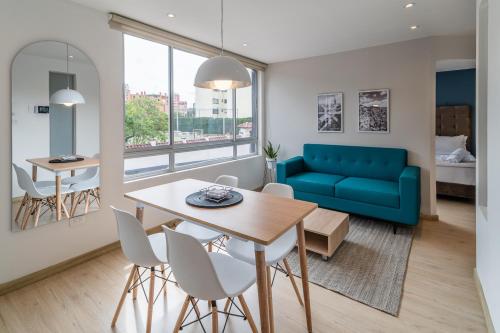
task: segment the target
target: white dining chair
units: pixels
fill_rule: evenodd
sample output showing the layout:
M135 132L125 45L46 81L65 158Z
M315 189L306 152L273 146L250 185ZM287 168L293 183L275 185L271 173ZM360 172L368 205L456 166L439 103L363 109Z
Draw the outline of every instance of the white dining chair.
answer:
M166 235L168 260L175 278L179 285L187 294L176 323L173 332L177 333L181 329L195 322L199 322L205 332L201 319L212 315L212 332L218 332L218 315L222 314L226 316L223 333L229 316L237 316L247 319L253 333L258 332L243 295L245 291L255 283L256 279L255 267L251 265L222 253L206 252L202 244L192 236L175 231L166 227L162 227ZM240 315L218 310L216 301L227 298L236 308L240 309L233 300L237 297L241 305ZM210 301L211 309L209 313L202 315L196 310L196 305L199 300ZM195 310L196 320L185 323L192 311L185 316L190 304Z
M186 234L190 235L197 239L200 243L208 245L208 251L212 253L212 248L214 244L219 248L223 245L222 241L224 237L223 233L220 232L189 221L183 221L177 226L176 231ZM224 186L233 187L238 187L238 183L239 181L238 177L227 175L220 175L215 181L216 184Z
M13 163L13 165L17 178L19 187L25 191L25 193L15 218L16 223L18 223L19 217L23 208L24 208L24 212L22 222L20 227L23 231L27 226L30 216L34 214L34 227L38 226L39 218L48 210L52 210L55 205L55 198L56 192L55 183L50 181L44 181L34 182L26 170ZM61 186L61 194L67 194L72 192L69 186ZM71 217L70 216L63 202L60 203L67 218ZM47 207L46 211L41 212L43 206Z
M66 177L61 180L61 184L66 185L71 185L90 180L94 178L95 178L99 171L99 166L94 166L96 167L91 167L86 169L83 173L74 176L68 177ZM100 154L99 153L92 155L92 159L93 158L99 159Z
M165 235L163 232L157 233L147 236L140 221L134 216L128 212L117 209L111 206L115 214L117 225L119 238L122 250L127 259L133 263L133 267L130 273L120 299L112 321L111 326L115 326L125 299L127 294L131 291L133 292L133 301L137 296L137 291L140 286L142 288L144 283L149 280L149 290L148 295L144 292L148 303L146 333L151 332L153 309L154 302L163 289L166 296L166 284L169 280L169 276L166 276L165 266L167 263L167 248ZM155 298L155 280L158 278L162 280L162 287ZM142 277L148 269L150 272L149 277L144 278ZM162 276L158 276L156 267L159 266ZM143 270L142 274L140 271L141 267Z
M266 257L268 288L271 289L275 274L271 279L271 267L275 267L275 272L280 271L286 274L289 278L296 295L299 303L303 306L303 302L290 267L286 258L296 245L297 241L297 233L295 228L292 228L284 234L270 245L265 247L265 255ZM254 246L253 242L245 241L231 237L226 244L226 251L229 255L246 262L255 265L255 259ZM289 198L294 198L293 188L287 184L269 183L263 188L262 192L278 196ZM284 267L279 263L283 262Z
M70 216L74 216L79 205L84 202L85 204L84 208L84 212L86 215L92 202L91 199L96 202L99 207L101 207L100 196L99 192L100 180L99 172L98 168L96 173L94 173L93 177L72 184L70 188L74 194L71 199Z

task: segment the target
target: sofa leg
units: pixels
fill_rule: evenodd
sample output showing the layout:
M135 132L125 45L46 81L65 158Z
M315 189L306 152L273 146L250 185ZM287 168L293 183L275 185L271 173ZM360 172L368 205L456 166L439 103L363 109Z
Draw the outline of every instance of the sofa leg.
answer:
M397 232L397 228L398 228L397 224L393 224L393 233L396 234Z

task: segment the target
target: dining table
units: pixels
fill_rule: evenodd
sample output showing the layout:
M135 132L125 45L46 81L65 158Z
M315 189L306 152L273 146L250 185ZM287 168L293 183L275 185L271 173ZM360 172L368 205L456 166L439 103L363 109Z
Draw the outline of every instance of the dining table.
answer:
M60 221L62 217L62 211L61 213L62 205L61 188L62 174L65 172L70 172L71 176L74 176L76 170L99 166L100 162L98 158L94 158L79 155L76 157L80 157L84 160L61 163L53 163L54 157L48 157L27 159L26 161L32 164L32 177L33 181L37 181L37 171L38 167L53 172L55 176L56 220Z
M268 283L265 256L266 247L292 228L296 228L297 234L297 244L299 257L307 331L312 333L312 321L305 241L304 224L303 219L317 208L317 204L309 202L276 196L271 194L237 188L232 189L242 194L243 200L239 204L223 208L203 208L192 206L186 202L186 196L216 184L194 179L185 179L126 193L125 197L136 202L136 216L142 223L144 215L144 207L149 206L210 228L216 229L231 237L236 237L242 240L253 242L254 246L256 267L256 276L261 332L268 333L274 332L273 303L271 283Z

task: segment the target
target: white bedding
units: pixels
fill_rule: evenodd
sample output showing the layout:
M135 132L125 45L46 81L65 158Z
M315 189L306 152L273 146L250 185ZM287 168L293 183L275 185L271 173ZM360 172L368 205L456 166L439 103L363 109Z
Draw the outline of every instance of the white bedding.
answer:
M436 163L436 177L437 181L441 182L461 184L468 185L475 185L475 172L476 162L468 162L454 163L442 161L437 160Z

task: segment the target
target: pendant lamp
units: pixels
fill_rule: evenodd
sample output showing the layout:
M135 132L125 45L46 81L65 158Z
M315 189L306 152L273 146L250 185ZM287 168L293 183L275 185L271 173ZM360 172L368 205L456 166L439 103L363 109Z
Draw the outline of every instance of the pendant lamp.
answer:
M251 85L251 81L250 76L246 68L237 60L231 57L224 55L223 26L224 11L223 8L223 0L221 0L221 50L220 55L211 58L202 63L197 72L194 83L194 87L223 90L234 89L246 87Z
M67 66L66 70L67 76L67 88L56 91L50 98L50 104L62 104L68 107L70 107L76 104L84 104L85 100L81 94L76 90L70 89L69 84L69 45L70 44L66 43L66 52L67 50L66 58Z

